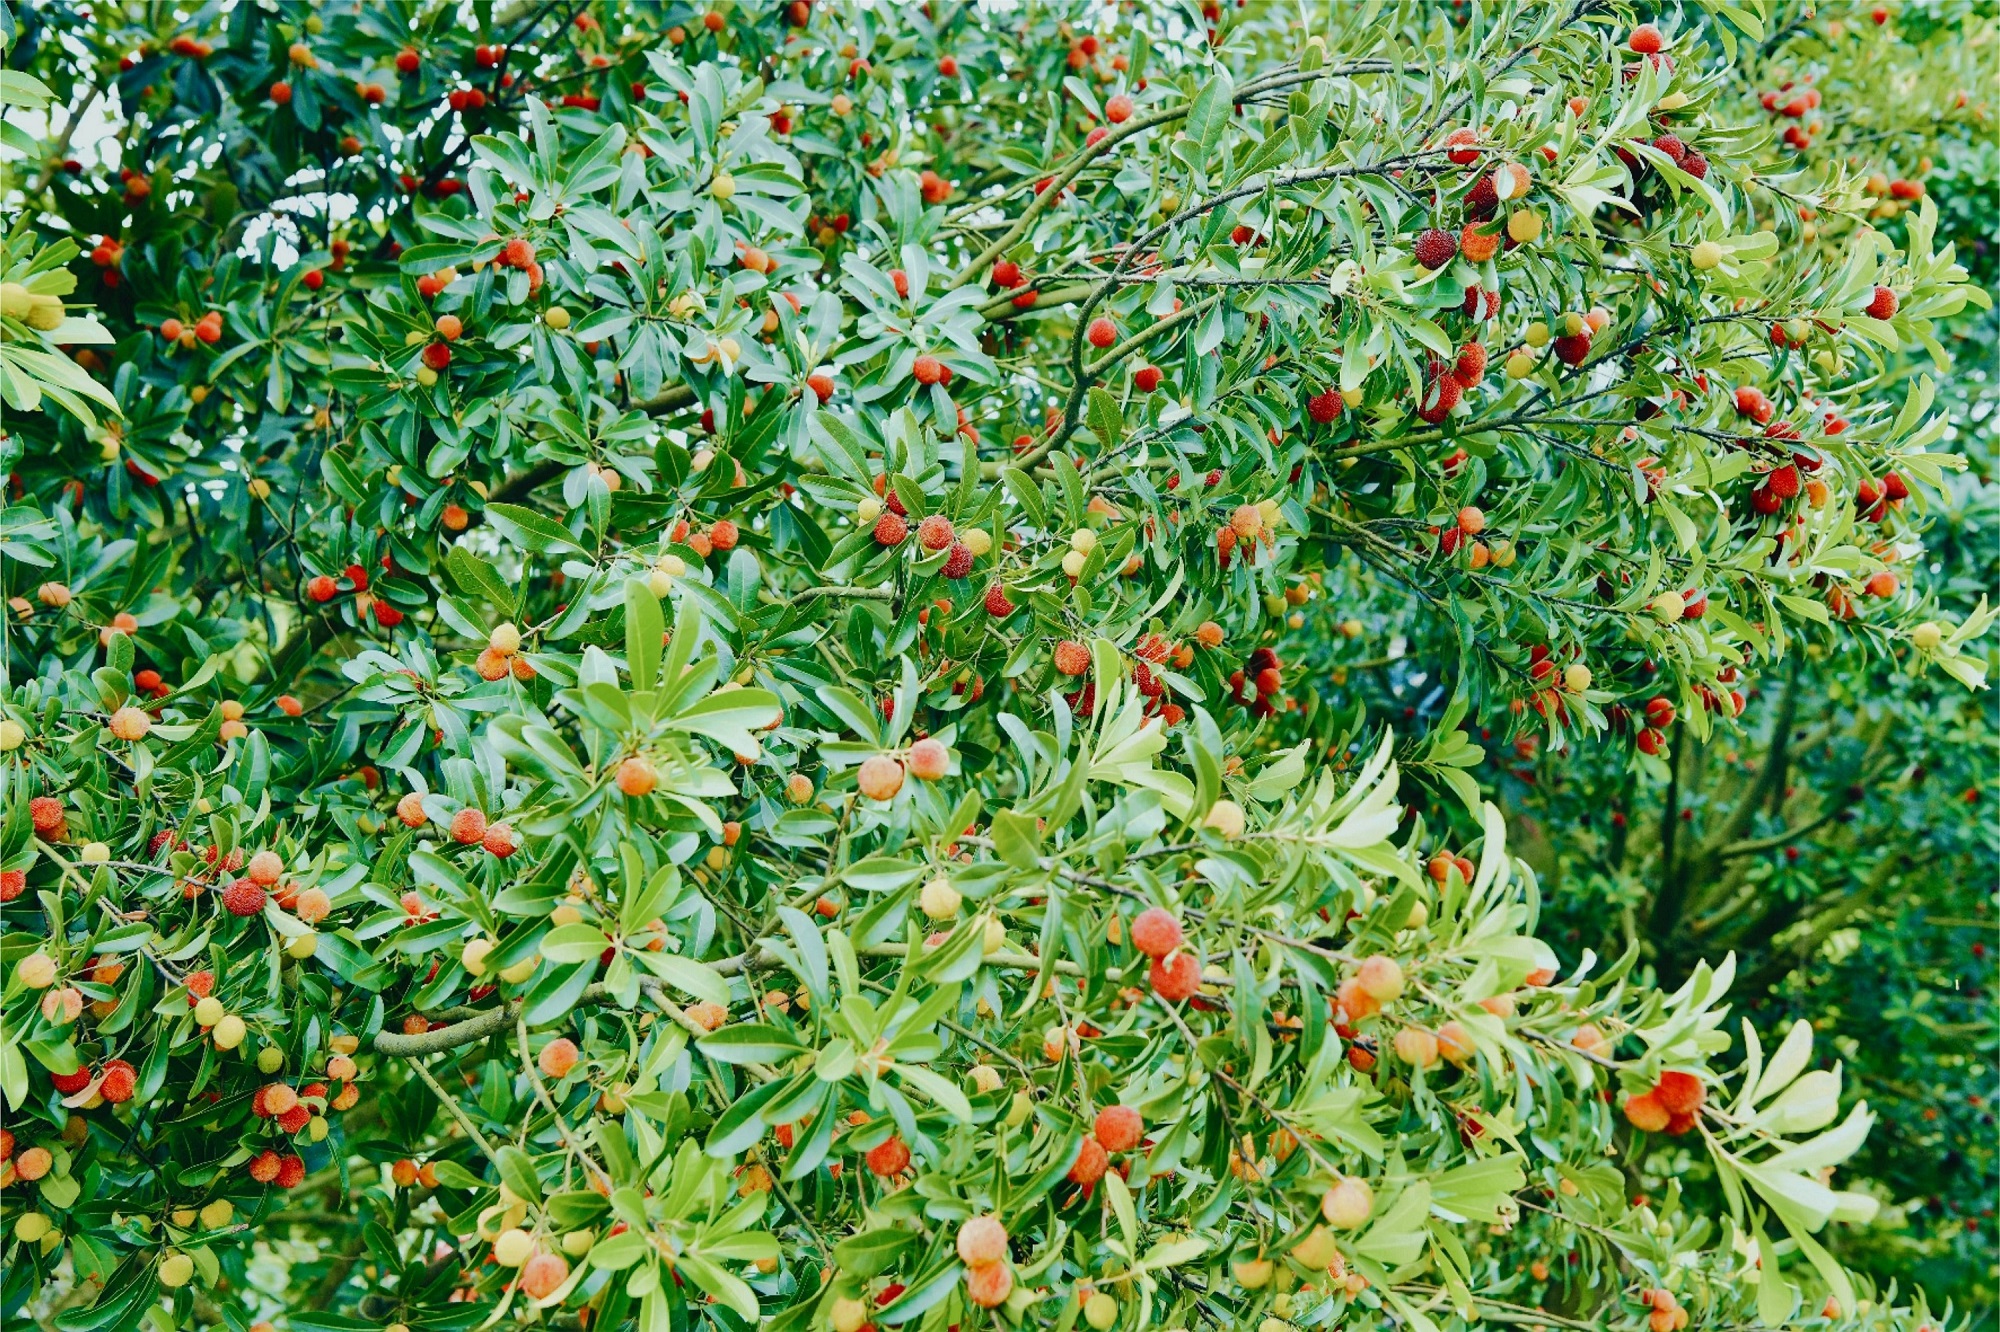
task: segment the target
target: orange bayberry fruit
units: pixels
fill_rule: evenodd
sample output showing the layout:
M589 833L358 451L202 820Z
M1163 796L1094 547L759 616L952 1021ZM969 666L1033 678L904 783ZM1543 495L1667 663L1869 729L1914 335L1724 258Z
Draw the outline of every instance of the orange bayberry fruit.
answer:
M862 795L882 802L892 799L902 787L906 773L901 762L887 755L874 755L863 762L857 775L857 783Z
M1092 1186L1102 1178L1108 1168L1108 1155L1103 1145L1093 1136L1086 1136L1075 1160L1066 1175L1071 1182L1087 1187Z
M953 528L949 520L940 515L931 515L923 520L918 529L919 544L926 550L934 552L945 549L950 546L954 538Z
M450 825L450 834L455 841L462 845L474 845L483 841L486 831L486 820L482 812L477 809L468 807L460 810L453 816Z
M1149 970L1149 980L1156 994L1170 1002L1177 1002L1189 998L1198 991L1200 982L1200 966L1189 952L1177 952L1169 956L1154 960Z
M989 1215L970 1218L961 1225L956 1240L956 1250L962 1261L969 1267L976 1268L1000 1262L1007 1257L1008 1233L998 1218Z
M639 797L649 794L655 789L657 782L657 772L647 759L636 756L624 760L617 770L616 781L620 790L628 796Z
M1195 632L1196 641L1203 646L1211 649L1220 646L1224 640L1224 632L1221 626L1213 621L1204 621Z
M396 809L397 817L408 827L415 828L423 826L428 817L423 807L422 798L419 794L413 792L405 795L399 800Z
M910 1151L900 1136L893 1136L865 1153L865 1161L868 1168L875 1176L887 1178L900 1173L910 1164Z
M1624 1107L1624 1112L1629 1122L1635 1127L1648 1132L1657 1132L1666 1128L1672 1116L1654 1092L1649 1092L1628 1097Z
M538 1067L545 1076L559 1079L567 1075L579 1059L579 1050L575 1043L567 1037L558 1037L542 1048L537 1061Z
M1174 916L1161 907L1150 907L1143 911L1134 919L1131 929L1131 940L1134 947L1150 957L1161 958L1179 948L1184 938L1183 929Z
M1128 1106L1114 1105L1102 1109L1096 1117L1093 1131L1094 1135L1107 1151L1116 1152L1128 1151L1139 1144L1143 1133L1143 1121L1138 1111Z
M259 852L252 856L246 869L247 877L259 884L267 886L276 883L283 873L283 860L274 852L266 850Z
M1073 640L1063 640L1057 644L1054 653L1054 663L1060 674L1073 677L1085 674L1091 667L1091 654L1085 646Z
M927 781L937 780L947 775L950 753L948 747L936 739L926 738L911 747L908 757L908 770L910 774Z
M1705 1098L1705 1090L1699 1078L1692 1074L1678 1071L1662 1072L1651 1094L1671 1116L1692 1114L1699 1109Z

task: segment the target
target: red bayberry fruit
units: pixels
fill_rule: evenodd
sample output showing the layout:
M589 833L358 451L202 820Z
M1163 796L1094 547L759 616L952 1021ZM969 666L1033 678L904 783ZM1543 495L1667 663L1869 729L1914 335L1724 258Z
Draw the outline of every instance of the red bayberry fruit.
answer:
M1888 320L1895 315L1899 307L1899 299L1897 293L1889 287L1877 285L1874 289L1872 298L1865 310L1870 317L1880 320Z
M907 1144L898 1136L893 1136L866 1152L865 1161L869 1171L879 1177L886 1178L899 1174L910 1165L910 1154Z
M1200 983L1200 966L1191 953L1177 952L1167 957L1154 960L1149 970L1149 980L1155 993L1170 1002L1179 1002L1192 996L1198 991Z
M987 614L997 619L1004 619L1012 615L1017 607L1008 599L1004 586L997 582L990 585L985 595L984 603Z
M249 878L237 878L222 893L222 902L226 910L237 917L248 917L257 915L263 911L267 896L265 888Z
M1086 1136L1082 1143L1077 1156L1066 1176L1071 1182L1088 1188L1102 1179L1109 1165L1108 1156L1104 1147L1095 1137Z
M1143 1135L1143 1121L1138 1111L1129 1106L1115 1105L1102 1109L1095 1118L1093 1136L1109 1152L1129 1151L1138 1145Z
M1413 254L1419 264L1426 269L1436 270L1451 262L1458 252L1458 239L1452 232L1439 228L1430 228L1419 235L1413 248Z
M892 512L886 512L880 515L873 530L873 538L877 544L886 547L899 546L908 537L908 525L902 516Z
M453 817L450 824L450 833L454 840L462 845L474 845L483 842L487 829L486 819L480 810L468 807L460 810Z
M1641 24L1633 30L1628 40L1628 48L1636 54L1651 55L1659 53L1664 48L1664 38L1659 29L1653 24Z
M1102 349L1110 347L1116 340L1116 326L1109 317L1099 316L1091 321L1086 332L1087 339L1092 346Z
M1130 933L1131 942L1140 952L1154 958L1161 958L1180 947L1184 939L1183 929L1173 915L1161 907L1148 907L1133 920Z
M1330 424L1342 415L1344 408L1344 400L1337 387L1330 386L1323 391L1308 398L1307 406L1308 414L1312 421L1321 424Z

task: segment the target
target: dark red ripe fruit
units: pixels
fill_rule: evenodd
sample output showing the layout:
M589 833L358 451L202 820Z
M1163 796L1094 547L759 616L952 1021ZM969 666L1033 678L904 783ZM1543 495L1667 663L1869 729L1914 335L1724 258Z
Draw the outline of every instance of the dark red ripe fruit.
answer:
M1481 222L1491 219L1497 209L1498 197L1493 177L1490 173L1481 175L1468 193L1462 205L1467 220Z
M1703 154L1696 150L1689 149L1680 164L1683 170L1696 180L1704 180L1709 172L1709 162Z
M1458 252L1458 240L1454 234L1441 228L1430 228L1419 235L1413 248L1413 254L1419 264L1426 269L1436 270L1451 262Z
M1442 423L1461 400L1462 390L1458 381L1449 374L1441 374L1432 380L1417 414L1422 420L1434 425Z
M90 1083L93 1074L86 1068L79 1068L76 1072L69 1074L50 1074L50 1081L57 1091L69 1095L80 1091Z
M1016 608L1007 596L1003 585L997 582L989 586L984 599L984 604L988 614L997 619L1004 619L1013 614Z
M1587 332L1571 335L1565 335L1555 338L1553 345L1558 357L1565 364L1573 367L1579 365L1588 357L1591 347L1591 337Z
M878 519L873 532L874 539L879 546L890 547L900 545L908 536L908 525L904 518L894 513L883 513Z
M1672 724L1676 716L1676 708L1670 700L1663 696L1655 696L1646 703L1644 710L1648 725L1658 728L1664 728Z
M400 74L411 75L417 73L420 67L421 59L419 53L412 48L405 48L396 56L395 65Z
M1899 307L1899 299L1897 293L1889 287L1877 285L1866 311L1869 316L1879 320L1888 320L1896 314Z
M304 1181L306 1174L305 1166L301 1157L289 1155L280 1159L276 1180L278 1187L285 1189L297 1188Z
M1647 55L1657 54L1664 48L1664 38L1657 26L1650 24L1642 24L1635 28L1628 39L1628 48L1636 54Z
M1134 373L1134 385L1140 392L1153 393L1159 386L1162 379L1162 371L1156 366L1144 366Z
M1671 134L1662 134L1653 141L1653 147L1670 158L1678 166L1683 164L1688 152L1686 144L1678 136Z
M1320 424L1330 424L1342 415L1344 408L1344 401L1338 389L1334 387L1329 387L1323 391L1310 397L1307 403L1308 414L1313 421Z
M1483 344L1472 342L1461 348L1451 373L1463 388L1468 389L1476 387L1481 383L1488 363L1488 356Z
M1641 730L1636 739L1636 744L1640 751L1650 756L1658 755L1665 746L1666 738L1660 730L1648 728Z
M1012 260L1001 260L993 266L992 277L996 286L1013 289L1021 284L1022 276L1019 265Z
M1794 465L1788 464L1774 470L1769 474L1766 483L1781 500L1795 498L1800 490L1800 474Z
M265 889L248 877L235 879L222 893L222 904L232 915L240 917L255 916L263 911L267 895Z
M969 575L973 567L974 557L970 549L961 542L954 542L950 548L950 553L942 569L943 575L949 579L962 579Z

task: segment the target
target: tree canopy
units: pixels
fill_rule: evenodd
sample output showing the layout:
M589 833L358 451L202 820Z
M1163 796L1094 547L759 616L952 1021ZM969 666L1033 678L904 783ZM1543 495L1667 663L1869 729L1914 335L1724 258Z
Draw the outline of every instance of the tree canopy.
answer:
M1929 1184L1870 1129L1926 1104L1811 985L1844 964L1894 990L1953 1077L1983 1086L1991 999L1888 964L1877 923L1990 915L1989 751L1990 403L1952 364L1990 347L1991 21L1974 3L1825 14L1779 2L1351 4L1305 18L1279 7L643 4L72 6L3 9L9 123L0 319L4 991L1 1311L55 1328L471 1329L513 1322L680 1330L1236 1326L1938 1328L1993 1288L1869 1227Z

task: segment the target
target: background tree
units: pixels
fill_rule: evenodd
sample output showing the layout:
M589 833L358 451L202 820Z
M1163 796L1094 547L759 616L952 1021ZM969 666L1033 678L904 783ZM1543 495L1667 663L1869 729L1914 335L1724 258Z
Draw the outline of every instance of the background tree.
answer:
M6 1307L78 1332L144 1322L467 1327L510 1319L799 1328L1045 1321L1620 1325L1933 1324L1925 1295L1842 1265L1830 1248L1881 1199L1833 1178L1875 1118L1813 1054L1812 1025L1735 1024L1731 983L1761 1000L1918 866L1793 888L1728 959L1697 928L1755 879L1739 842L1818 831L1767 777L1645 869L1558 808L1544 832L1607 881L1656 883L1655 984L1552 905L1479 788L1480 738L1612 762L1692 798L1767 733L1767 772L1852 761L1824 746L1880 740L1860 694L1836 690L1799 741L1797 680L1873 651L1976 687L1986 605L1909 584L1948 474L1944 321L1990 301L1947 244L1920 169L1809 159L1850 131L1802 77L1768 113L1742 95L1819 42L1856 68L1895 34L1752 5L1653 15L1575 4L1341 9L1311 32L1272 11L852 11L599 5L242 7L189 20L51 5L8 15L8 100L68 107L8 178L22 218L7 240L6 776ZM1330 691L1366 606L1378 632L1424 645L1425 709ZM1991 89L1931 97L1961 66L1915 61L1936 125L1976 124ZM69 294L97 307L112 345L48 307ZM1396 804L1406 768L1436 797L1414 816Z

